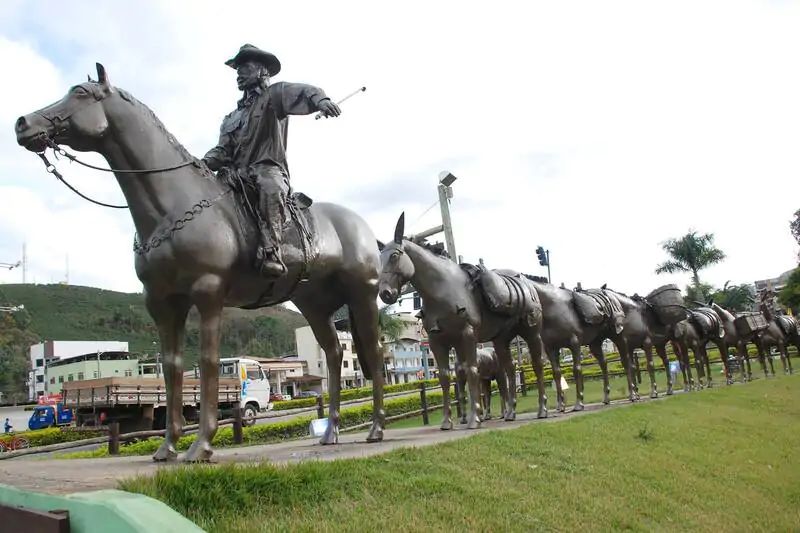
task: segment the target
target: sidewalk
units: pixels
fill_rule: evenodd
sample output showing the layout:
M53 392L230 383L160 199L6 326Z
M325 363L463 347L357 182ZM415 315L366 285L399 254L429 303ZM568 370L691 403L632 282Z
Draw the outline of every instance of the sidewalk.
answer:
M506 430L533 423L557 422L612 408L618 408L633 404L624 400L619 400L606 407L601 404L589 404L584 411L575 413L556 413L552 411L547 419L537 420L534 413L520 414L513 423L495 419L485 422L480 430L470 431L458 423L452 431L442 431L435 425L403 429L386 428L384 441L377 443L366 443L367 432L342 433L339 438L340 444L333 446L321 446L315 437L273 444L217 449L211 461L216 464L259 462L266 461L277 464L286 464L309 460L331 460L372 456L403 447L425 446L460 439L492 430ZM20 458L0 462L0 483L20 488L53 494L59 494L117 488L119 480L140 475L151 475L163 468L181 468L184 463L154 463L150 456L135 456L91 459L62 459ZM652 400L643 398L641 404Z

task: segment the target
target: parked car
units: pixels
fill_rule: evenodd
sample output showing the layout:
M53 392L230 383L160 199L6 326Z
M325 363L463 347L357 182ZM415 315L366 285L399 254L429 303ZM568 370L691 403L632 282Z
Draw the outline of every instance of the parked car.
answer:
M284 401L285 399L284 395L278 392L272 392L269 398L270 402L280 401Z
M313 391L302 391L296 396L299 398L315 398L320 396L319 392Z

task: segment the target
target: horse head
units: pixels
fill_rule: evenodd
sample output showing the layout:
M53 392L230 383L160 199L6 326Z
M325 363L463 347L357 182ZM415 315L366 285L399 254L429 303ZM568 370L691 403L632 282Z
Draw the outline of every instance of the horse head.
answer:
M393 240L382 247L381 252L381 269L379 277L379 295L382 301L388 304L396 303L403 286L413 277L415 272L413 263L405 252L403 239L404 227L404 212L398 219Z
M98 82L89 81L73 86L62 99L48 106L21 117L16 121L15 130L18 144L31 151L41 152L53 142L65 144L79 151L96 151L109 128L109 124L103 104L104 100L115 92L110 84L104 67L97 63Z

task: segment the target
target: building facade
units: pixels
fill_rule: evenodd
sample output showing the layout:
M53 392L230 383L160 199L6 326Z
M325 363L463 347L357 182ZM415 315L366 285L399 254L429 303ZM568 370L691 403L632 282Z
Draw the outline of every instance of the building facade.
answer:
M298 361L304 361L309 374L322 377L321 388L323 392L328 392L329 372L326 355L317 342L310 325L295 330ZM352 337L348 331L337 331L338 338L343 350L340 384L342 388L352 388L366 385L366 380L359 364Z
M55 394L60 393L65 382L78 381L111 377L141 377L139 359L127 352L112 352L108 351L85 354L73 357L52 360L45 366L45 389L47 394ZM157 376L153 373L152 378Z
M91 353L116 352L128 352L128 343L119 341L46 341L32 346L29 351L30 363L30 370L28 380L29 400L34 401L38 397L44 395L47 391L45 375L45 369L49 361L65 359Z

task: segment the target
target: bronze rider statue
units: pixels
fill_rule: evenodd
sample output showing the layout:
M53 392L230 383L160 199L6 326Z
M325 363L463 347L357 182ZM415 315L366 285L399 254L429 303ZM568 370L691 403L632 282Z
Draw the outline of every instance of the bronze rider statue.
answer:
M278 277L286 272L280 249L284 224L288 214L286 203L291 192L286 154L288 116L310 114L318 111L327 117L340 115L340 108L328 98L323 90L312 85L282 82L270 84L270 78L279 73L281 66L277 57L250 44L246 44L225 64L237 70L237 86L244 94L237 104L237 108L223 119L218 145L209 151L202 159L211 170L236 173L243 179L256 187L259 199L258 206L260 243L256 256L256 267L264 277Z

